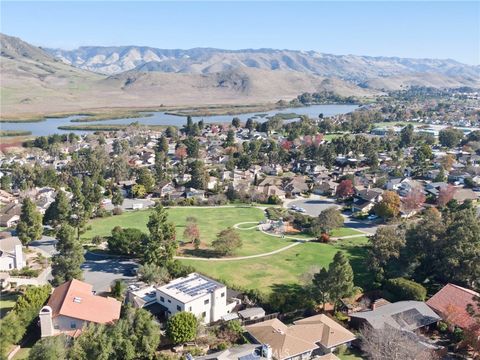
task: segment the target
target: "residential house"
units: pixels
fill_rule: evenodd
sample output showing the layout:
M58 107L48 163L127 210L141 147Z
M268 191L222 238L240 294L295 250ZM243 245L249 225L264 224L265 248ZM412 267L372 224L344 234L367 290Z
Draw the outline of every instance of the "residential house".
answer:
M375 204L382 200L383 189L373 188L375 189L367 189L356 191L353 201L352 206L352 212L359 212L365 214L372 210Z
M165 198L167 197L175 191L175 186L169 181L163 181L158 184L154 190L152 194L154 197Z
M442 319L425 303L418 301L401 301L398 302L386 304L369 311L356 312L350 314L351 324L354 328L360 328L365 325L368 325L375 329L383 329L386 325L397 329L411 332L418 329L426 327L437 322Z
M57 287L51 295L46 306L42 307L39 314L42 337L53 336L62 333L74 337L78 336L84 326L89 323L104 324L111 324L120 318L121 302L109 297L102 297L93 294L93 288L90 284L74 279Z
M480 295L480 294L472 290L449 283L432 296L426 303L429 306L447 323L456 327L463 329L467 329L475 325L477 321L472 313L467 310L470 308L475 312L480 313L480 307L478 306L477 299Z
M0 210L0 226L5 227L11 227L15 225L18 221L20 218L22 205L18 203L10 203L12 204L8 204Z
M465 201L469 200L474 201L478 199L479 198L479 194L468 188L457 188L453 195L453 200L456 200L459 204L463 204Z
M260 307L252 307L239 311L238 310L238 314L242 320L254 320L264 318L266 314L264 309Z
M227 291L226 286L216 281L197 273L192 273L185 277L176 279L165 285L156 288L156 295L157 303L164 307L166 317L171 316L181 311L188 311L203 319L207 323L218 321L225 315L231 312L237 304L236 302L227 303Z
M292 359L309 359L314 353L318 355L323 355L332 353L337 347L343 344L348 344L355 339L355 335L333 320L324 314L320 314L307 318L301 320L295 321L293 325L288 326L276 318L262 322L247 326L246 330L255 341L261 344L268 344L272 350L272 357L277 360Z
M297 176L290 180L284 188L286 195L291 196L296 196L300 195L309 191L309 187L304 177L298 176Z
M8 271L16 269L22 269L26 264L23 255L22 244L18 237L9 237L0 239L0 271Z

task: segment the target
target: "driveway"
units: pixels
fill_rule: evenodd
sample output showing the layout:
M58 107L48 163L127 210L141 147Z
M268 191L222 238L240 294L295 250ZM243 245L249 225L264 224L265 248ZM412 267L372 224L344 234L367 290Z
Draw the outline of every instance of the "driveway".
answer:
M51 256L56 253L55 245L56 241L56 239L52 237L48 236L41 236L43 237L39 240L31 242L28 246L38 249Z
M105 292L110 290L110 285L114 280L121 279L129 283L136 282L136 276L132 276L132 271L138 267L138 264L131 260L127 259L106 256L89 252L85 252L85 261L82 266L84 278L84 281L92 285L93 285L93 290L99 292Z

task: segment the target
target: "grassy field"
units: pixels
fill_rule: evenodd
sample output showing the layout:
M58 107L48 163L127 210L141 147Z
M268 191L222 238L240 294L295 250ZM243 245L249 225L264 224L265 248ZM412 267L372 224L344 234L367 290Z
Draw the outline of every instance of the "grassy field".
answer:
M178 241L185 241L183 234L185 227L187 217L194 216L197 220L200 232L200 239L203 244L209 246L219 232L224 229L238 223L250 221L257 222L264 219L264 214L262 210L255 208L244 207L226 208L174 208L168 209L169 220L175 224L176 228L176 233ZM151 211L145 211L127 212L119 216L115 216L94 220L90 223L91 229L82 235L82 241L87 242L94 236L98 235L106 237L110 235L112 229L116 226L121 226L125 228L137 228L143 231L147 232L146 224ZM288 245L288 241L280 238L267 235L256 229L249 230L237 230L244 245L234 254L237 256L242 256L268 252ZM207 254L201 251L189 250L187 254L194 256L210 256L213 254ZM256 224L249 224L248 228L255 225Z
M15 304L18 294L12 293L1 293L0 296L0 319L1 319L12 309Z
M336 252L341 250L346 252L354 269L356 284L360 286L370 283L365 262L367 237L361 236L355 238L340 240L331 244L315 243L303 243L274 255L244 260L224 261L182 260L185 264L192 265L196 270L214 278L248 288L256 288L268 292L270 287L275 284L298 283L301 275L307 272L313 267L328 266ZM264 219L264 214L262 210L249 207L215 208L195 208L183 207L168 209L169 221L175 223L178 241L182 240L187 217L192 216L197 218L202 243L208 246L215 239L216 234L227 227L243 222L257 222ZM127 212L122 215L92 220L89 224L91 228L82 236L82 240L88 242L94 235L109 236L114 226L130 227L137 228L146 232L146 226L151 210ZM245 256L268 252L282 248L292 243L292 239L271 236L263 233L257 229L237 230L243 242L243 247L236 252L234 256ZM333 236L341 236L356 235L361 233L353 229L341 228L333 231ZM183 254L195 256L213 256L206 250L201 250L186 249ZM248 227L256 224L244 224ZM307 235L299 234L299 238Z
M277 254L266 257L230 262L211 262L195 260L182 260L183 263L193 266L198 271L207 275L226 282L247 288L253 288L268 292L273 285L278 284L298 283L301 276L314 267L327 266L332 260L336 252L340 250L345 251L349 258L355 274L355 283L360 286L367 284L371 281L367 273L367 268L365 263L366 253L365 245L368 241L366 237L360 237L338 241L334 244L312 243L304 243Z

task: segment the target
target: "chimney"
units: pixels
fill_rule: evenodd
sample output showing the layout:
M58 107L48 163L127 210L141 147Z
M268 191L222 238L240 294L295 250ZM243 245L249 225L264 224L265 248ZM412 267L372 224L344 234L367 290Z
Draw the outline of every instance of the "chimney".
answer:
M40 321L41 333L41 337L53 336L54 334L54 329L52 317L52 310L50 306L44 306L40 311L39 315Z
M14 251L15 257L15 265L16 269L20 269L24 267L25 265L23 258L23 256L22 245L18 244L20 245L15 245Z

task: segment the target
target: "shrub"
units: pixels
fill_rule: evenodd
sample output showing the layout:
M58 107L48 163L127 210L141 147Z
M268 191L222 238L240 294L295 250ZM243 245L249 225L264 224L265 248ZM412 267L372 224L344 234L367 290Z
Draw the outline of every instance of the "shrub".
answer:
M455 328L453 332L453 336L456 342L459 342L463 340L464 339L464 335L463 330L459 328Z
M101 236L97 235L93 237L91 241L93 244L98 245L105 241L105 239Z
M178 344L194 340L196 336L197 324L197 320L194 314L187 312L179 312L168 319L166 331L167 335L173 343Z
M448 324L442 321L441 321L437 324L437 328L439 331L444 333L445 332L448 330Z
M426 297L427 291L422 285L410 280L403 278L394 278L386 281L384 288L388 291L394 296L394 300L398 301L405 300L411 300L424 301Z
M122 208L118 207L115 207L112 212L114 216L115 215L121 215L123 212Z

